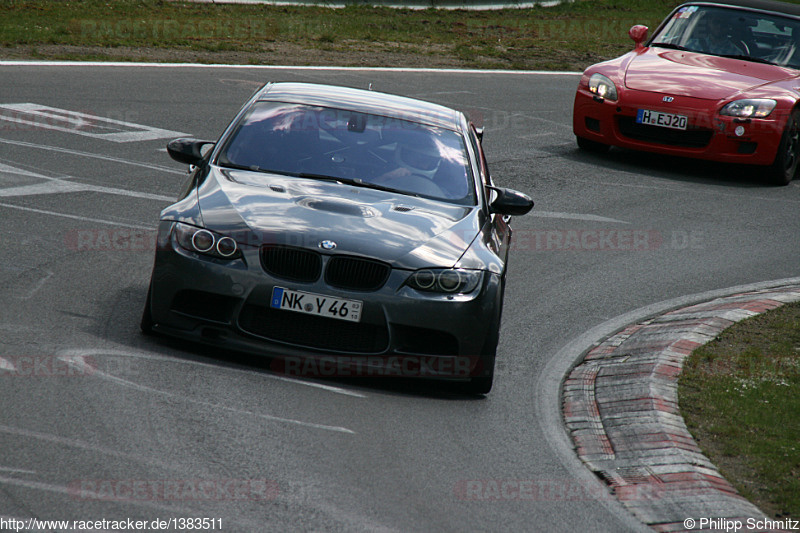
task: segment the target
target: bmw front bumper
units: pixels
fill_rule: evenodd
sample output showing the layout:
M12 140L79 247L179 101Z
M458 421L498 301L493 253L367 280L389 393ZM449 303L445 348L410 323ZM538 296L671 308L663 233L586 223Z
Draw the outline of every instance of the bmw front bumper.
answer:
M405 364L414 356L421 362L436 360L440 362L457 357L470 360L471 376L480 371L480 356L494 353L502 301L501 275L485 272L477 288L468 294L443 294L418 291L404 285L411 271L392 269L381 289L367 292L341 289L327 285L324 275L312 282L299 282L273 277L262 266L259 246L240 245L242 257L231 260L218 259L187 250L179 245L173 233L174 221L161 221L159 228L159 237L150 290L150 308L154 331L188 340L234 350L273 357L316 358L330 356L370 365L391 360ZM272 308L271 301L274 287L363 302L362 316L359 323ZM453 368L444 364L444 377ZM464 369L460 361L455 367Z

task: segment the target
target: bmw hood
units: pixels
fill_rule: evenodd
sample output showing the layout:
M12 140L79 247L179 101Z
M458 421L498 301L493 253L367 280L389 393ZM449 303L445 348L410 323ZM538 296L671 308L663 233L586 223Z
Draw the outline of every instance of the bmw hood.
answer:
M628 65L625 74L625 86L630 89L711 100L721 100L731 98L765 84L797 76L797 72L791 69L753 62L683 51L671 50L653 47L633 58Z
M482 217L477 206L461 206L438 201L326 181L212 167L197 193L202 222L206 228L232 236L242 245L275 244L319 249L333 253L370 257L387 262L396 268L450 267L455 265L480 230Z

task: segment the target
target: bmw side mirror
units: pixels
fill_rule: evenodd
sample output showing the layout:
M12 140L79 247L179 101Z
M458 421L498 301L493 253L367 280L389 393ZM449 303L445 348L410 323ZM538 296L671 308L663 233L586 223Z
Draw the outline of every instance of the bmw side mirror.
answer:
M629 30L628 34L635 44L635 50L639 50L643 48L643 43L647 37L648 27L643 25L634 25Z
M490 204L490 209L494 212L502 215L515 216L519 216L527 214L533 207L534 203L530 197L520 192L514 190L496 187L489 188L494 192L494 198Z
M167 146L167 151L171 158L178 162L190 165L199 165L207 154L209 150L208 146L216 144L209 141L204 141L188 138L181 138L170 141Z

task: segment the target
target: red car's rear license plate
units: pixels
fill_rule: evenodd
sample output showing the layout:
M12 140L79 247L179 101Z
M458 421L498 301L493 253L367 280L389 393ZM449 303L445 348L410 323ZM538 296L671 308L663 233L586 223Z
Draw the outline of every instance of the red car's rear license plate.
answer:
M687 130L688 117L684 115L665 113L651 110L639 109L637 113L636 122L640 124L652 125L674 129L683 130Z
M353 322L360 322L363 301L336 298L329 296L291 290L279 287L274 287L270 304L272 308L292 311Z

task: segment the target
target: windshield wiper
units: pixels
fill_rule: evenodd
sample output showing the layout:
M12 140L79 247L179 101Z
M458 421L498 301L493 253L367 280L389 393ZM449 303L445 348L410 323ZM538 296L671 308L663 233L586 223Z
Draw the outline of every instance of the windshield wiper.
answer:
M720 55L720 57L743 60L748 61L766 64L772 65L776 65L776 63L767 60L762 58L749 56L744 54L730 54L728 55Z
M353 179L322 174L273 170L262 168L256 165L247 166L229 162L220 163L220 166L225 168L274 174L318 180L336 182L353 186L403 194L411 196L419 197L418 194L404 190L390 187L362 180L357 178Z
M248 166L234 163L225 161L227 162L220 162L219 166L225 168L240 170L260 172L271 172L256 165L252 165Z
M677 45L672 43L668 43L658 42L657 43L653 43L649 46L655 46L659 47L672 49L684 51L691 51L691 50L683 46Z
M306 173L286 173L298 177L337 182L357 187L360 187L383 191L399 193L412 196L419 196L419 195L411 192L382 185L366 181L356 178L353 179L320 174Z

